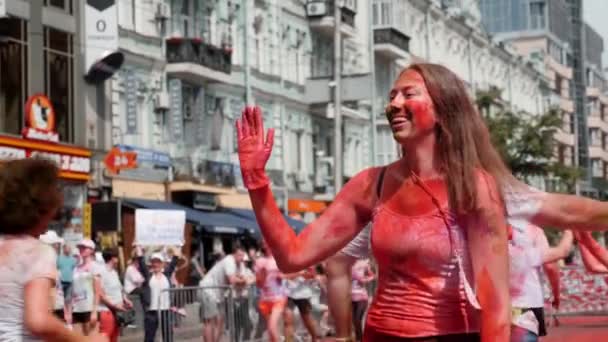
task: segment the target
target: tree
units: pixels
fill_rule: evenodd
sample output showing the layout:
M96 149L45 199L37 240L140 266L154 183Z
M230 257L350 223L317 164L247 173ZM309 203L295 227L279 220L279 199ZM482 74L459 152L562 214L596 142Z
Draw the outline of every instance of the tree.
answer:
M514 112L500 102L501 90L492 86L488 91L477 91L476 103L488 126L493 143L514 175L526 181L533 176L540 176L556 179L570 191L574 188L574 184L580 175L579 168L563 165L555 157L555 150L556 144L553 136L563 125L559 110L554 108L545 113L538 115L532 115L522 112Z

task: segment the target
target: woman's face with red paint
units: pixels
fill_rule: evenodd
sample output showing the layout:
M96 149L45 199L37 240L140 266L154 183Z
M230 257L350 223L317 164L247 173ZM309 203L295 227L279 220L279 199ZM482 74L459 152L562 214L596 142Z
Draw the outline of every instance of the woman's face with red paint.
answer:
M423 137L429 134L434 134L434 129L437 122L432 100L429 94L422 76L416 70L405 70L395 82L393 88L389 94L389 104L386 110L386 114L395 139L398 143L403 144L414 139Z

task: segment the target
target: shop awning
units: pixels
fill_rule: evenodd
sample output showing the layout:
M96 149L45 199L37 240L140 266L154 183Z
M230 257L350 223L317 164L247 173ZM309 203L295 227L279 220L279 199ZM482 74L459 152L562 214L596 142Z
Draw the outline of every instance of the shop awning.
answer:
M181 210L185 211L187 221L196 225L202 226L206 231L214 233L235 234L241 234L245 233L254 234L259 230L257 223L251 220L230 212L207 212L194 209L170 202L138 199L124 199L123 204L136 208L154 209L163 210Z
M246 209L228 208L222 208L222 212L230 213L241 217L255 221L257 227L257 223L254 211ZM306 225L303 221L297 220L285 215L284 216L288 223L295 231L299 233Z

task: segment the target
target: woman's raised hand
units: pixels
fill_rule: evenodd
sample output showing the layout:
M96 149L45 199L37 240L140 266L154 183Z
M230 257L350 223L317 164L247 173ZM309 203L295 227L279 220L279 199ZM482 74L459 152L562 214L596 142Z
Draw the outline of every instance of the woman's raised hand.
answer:
M265 166L271 154L274 138L274 129L269 129L266 135L264 129L262 115L260 108L248 106L243 110L241 118L236 121L237 136L238 144L238 152L241 170L245 187L250 190L261 188L271 183L265 172Z

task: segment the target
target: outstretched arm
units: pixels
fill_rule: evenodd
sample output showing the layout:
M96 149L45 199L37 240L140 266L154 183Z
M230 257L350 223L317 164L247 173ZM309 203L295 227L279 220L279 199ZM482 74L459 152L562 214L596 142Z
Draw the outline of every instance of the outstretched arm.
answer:
M601 230L608 230L608 202L602 202L579 196L553 193L538 193L533 195L541 201L539 212L532 216L531 221L535 224L541 226L549 226L561 229L571 229L576 231Z
M595 273L608 273L608 251L604 248L596 241L593 238L589 232L579 232L576 236L579 242L579 246L584 265L588 271Z
M478 209L472 222L467 222L467 229L470 255L474 273L475 288L481 309L481 341L499 341L508 342L510 337L510 308L509 285L508 242L505 214L500 196L494 180L489 175L478 175L477 187L478 195Z
M370 220L375 197L374 185L380 169L376 168L362 171L347 183L331 205L320 218L308 226L298 235L290 228L280 212L274 199L264 168L272 149L273 133L270 129L265 140L261 111L257 108L248 107L244 111L241 119L237 121L237 128L239 156L244 183L248 189L257 221L281 271L288 273L296 272L319 262L334 254L357 234Z

